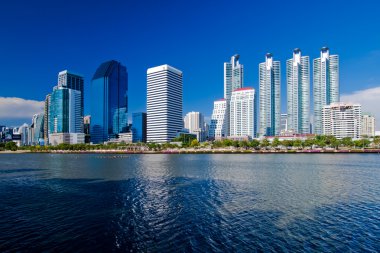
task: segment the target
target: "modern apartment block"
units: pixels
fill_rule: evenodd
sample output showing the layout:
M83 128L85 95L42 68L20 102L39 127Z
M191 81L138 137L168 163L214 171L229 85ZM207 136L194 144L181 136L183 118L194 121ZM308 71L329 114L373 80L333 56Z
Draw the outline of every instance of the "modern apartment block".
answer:
M165 64L160 66L147 69L147 142L151 142L162 143L169 142L176 137L183 127L182 111L183 99L182 95L183 77L182 71Z
M119 62L114 60L111 60L103 63L99 66L94 75L91 82L91 142L95 144L104 142L118 137L120 133L124 133L128 131L128 93L128 75L126 67Z
M140 113L133 113L132 116L132 142L136 143L137 142L146 142L147 126L147 114L143 112L138 112Z
M236 55L232 56L230 62L225 62L224 65L224 98L226 99L230 99L232 94L232 93L235 89L242 88L244 84L243 82L244 78L244 66L238 62L240 57L237 53Z
M229 131L228 126L229 128L228 120L229 122L229 103L226 102L229 100L223 99L219 99L221 100L214 101L214 104L209 131L209 138L212 139L219 139L226 138L228 135Z
M301 50L297 48L293 51L293 58L286 61L286 66L287 88L287 130L292 132L296 134L306 134L310 133L310 79L309 56L301 56Z
M333 103L339 102L339 55L330 55L329 48L323 47L320 53L320 58L314 59L313 64L313 75L314 117L314 126L313 124L315 134L323 134L322 124L323 126L322 117L322 111L324 106L329 105Z
M202 113L198 112L191 112L187 113L184 119L184 128L188 130L190 134L194 134L197 136L197 140L200 142L204 141L206 137L205 124L204 117Z
M257 122L256 117L256 107L255 103L256 99L256 93L254 89L249 87L244 88L236 89L232 92L230 103L230 137L245 137L252 138L256 137Z
M323 107L322 112L322 135L332 135L339 139L347 137L356 138L360 138L362 134L362 117L361 106L360 104L344 103L332 103Z
M281 113L280 94L280 84L281 80L280 73L280 61L274 61L272 54L268 53L265 58L265 62L259 64L259 115L260 119L259 136L272 136L279 135L280 131L280 117Z
M49 145L49 114L50 102L51 94L48 94L45 99L44 110L44 144L45 146Z
M371 115L367 114L363 114L362 119L362 136L374 137L375 135L375 117Z

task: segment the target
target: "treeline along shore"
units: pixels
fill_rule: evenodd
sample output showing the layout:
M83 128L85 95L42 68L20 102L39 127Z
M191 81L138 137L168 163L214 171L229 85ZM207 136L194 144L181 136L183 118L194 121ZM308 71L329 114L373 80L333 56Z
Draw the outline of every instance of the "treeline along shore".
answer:
M261 140L256 139L249 141L236 141L227 139L210 142L204 142L200 143L195 139L187 141L160 144L154 143L114 143L93 145L91 144L62 144L55 146L31 146L17 147L15 143L11 142L5 143L0 143L0 153L99 153L148 154L176 154L197 153L201 154L226 153L300 153L380 153L380 137L370 138L364 138L356 140L349 138L344 138L339 140L332 136L315 136L317 137L304 140L297 139L295 140L282 140L275 138L270 141L265 138Z

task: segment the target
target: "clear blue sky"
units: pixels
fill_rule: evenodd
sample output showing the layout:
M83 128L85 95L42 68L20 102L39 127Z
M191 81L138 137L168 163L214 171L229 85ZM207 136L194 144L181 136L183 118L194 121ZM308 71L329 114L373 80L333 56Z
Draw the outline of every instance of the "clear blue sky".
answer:
M17 97L41 101L56 83L58 72L65 69L85 75L85 113L90 113L89 87L91 78L99 64L110 59L120 60L127 67L129 75L129 112L145 111L146 103L146 69L155 65L169 64L184 71L184 113L193 110L202 112L210 117L214 100L223 96L223 62L228 61L233 54L237 53L241 55L240 62L245 66L245 86L258 87L258 64L263 61L266 53L271 51L282 64L282 112L286 111L285 61L290 58L295 47L300 47L304 55L309 55L312 59L319 56L319 51L322 46L328 46L332 54L339 53L341 68L341 94L380 86L380 1L292 1L123 1L58 1L23 1L4 1L1 6L0 15L0 88L0 97Z

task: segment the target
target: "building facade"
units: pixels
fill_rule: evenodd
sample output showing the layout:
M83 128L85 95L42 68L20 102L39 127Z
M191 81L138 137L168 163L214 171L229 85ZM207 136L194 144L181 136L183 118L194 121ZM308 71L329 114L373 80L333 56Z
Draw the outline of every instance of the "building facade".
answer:
M266 54L265 62L259 64L259 119L260 123L259 132L259 136L270 136L279 135L280 131L280 117L281 113L280 94L280 84L281 80L280 71L280 61L274 61L272 53Z
M49 138L48 140L49 134L49 114L50 102L51 94L48 94L45 99L44 110L44 143L46 146L49 145Z
M375 117L371 115L367 114L363 114L362 119L362 136L374 137L375 135Z
M360 138L362 134L362 117L361 106L360 104L342 103L333 103L323 107L322 112L322 135L330 135L334 136L339 139L347 137L354 138Z
M229 129L228 130L229 124L228 125L229 117L229 104L226 99L219 99L221 100L214 101L214 105L211 119L211 123L209 129L209 138L212 139L216 140L221 139L228 137Z
M169 142L177 136L177 133L181 131L183 127L182 112L183 99L182 95L183 77L182 71L165 64L160 66L147 69L147 142L153 142L162 143Z
M232 93L230 104L230 137L245 137L252 138L256 137L257 126L256 107L255 103L256 99L256 94L254 89L249 87L245 88L235 89Z
M41 114L37 114L33 115L32 119L31 130L31 137L30 135L31 140L31 142L30 140L31 145L44 145L44 113L39 113Z
M232 93L235 89L242 88L244 84L243 82L244 78L244 66L238 62L240 57L237 53L236 55L232 56L230 62L225 62L224 65L224 98L226 99L230 99L232 94Z
M80 110L81 108L80 114L82 118L84 115L84 79L82 75L72 73L67 70L65 70L58 73L58 82L57 87L60 88L66 88L76 90L81 92L80 99Z
M133 113L132 116L132 140L134 143L139 142L146 142L147 128L147 113L141 112L137 113Z
M288 118L287 123L287 130L291 131L297 134L306 134L310 133L310 79L309 56L301 56L301 50L297 48L293 52L293 58L286 61L286 66L287 88L287 114Z
M190 112L188 113L187 113L184 119L184 128L188 130L190 134L195 134L197 137L197 141L201 142L205 141L206 138L205 123L203 114L199 112Z
M339 102L339 55L330 55L329 48L323 47L320 53L320 58L314 59L313 64L313 85L314 107L314 122L313 126L314 130L314 133L319 135L323 133L322 124L323 126L322 117L322 111L324 106L329 105L333 103Z
M50 98L49 117L49 138L51 133L83 133L83 121L81 103L81 91L60 87L55 87L52 93Z
M95 144L102 143L113 138L117 138L120 133L124 133L128 131L128 93L128 76L126 67L119 62L112 60L103 63L99 66L94 75L91 82L91 142Z

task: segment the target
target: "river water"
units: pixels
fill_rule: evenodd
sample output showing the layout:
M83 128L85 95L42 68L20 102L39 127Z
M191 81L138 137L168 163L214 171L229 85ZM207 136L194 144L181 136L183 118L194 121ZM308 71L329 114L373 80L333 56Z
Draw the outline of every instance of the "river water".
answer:
M155 154L144 155L0 154L0 252L15 251L98 252L248 252L256 251L315 252L337 252L358 251L377 252L380 248L380 155L372 154L214 154L163 155Z

